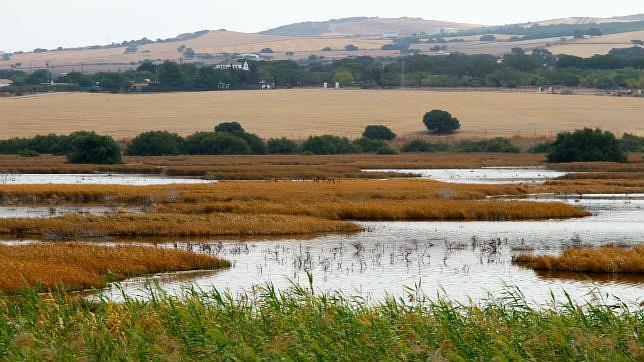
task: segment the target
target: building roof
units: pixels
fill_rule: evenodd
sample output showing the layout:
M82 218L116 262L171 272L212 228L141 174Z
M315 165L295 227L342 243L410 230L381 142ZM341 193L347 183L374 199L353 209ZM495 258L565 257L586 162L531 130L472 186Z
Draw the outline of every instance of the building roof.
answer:
M13 81L8 79L0 79L0 85L9 85L13 84Z

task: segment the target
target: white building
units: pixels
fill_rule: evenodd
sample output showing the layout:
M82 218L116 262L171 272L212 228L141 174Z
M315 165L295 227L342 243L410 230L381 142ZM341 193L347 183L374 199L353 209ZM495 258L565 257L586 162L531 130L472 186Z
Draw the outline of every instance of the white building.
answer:
M236 61L224 61L215 65L216 70L217 69L224 70L239 70L250 71L249 66L247 60L243 63Z
M11 86L13 83L14 82L8 79L0 79L0 88L3 88Z

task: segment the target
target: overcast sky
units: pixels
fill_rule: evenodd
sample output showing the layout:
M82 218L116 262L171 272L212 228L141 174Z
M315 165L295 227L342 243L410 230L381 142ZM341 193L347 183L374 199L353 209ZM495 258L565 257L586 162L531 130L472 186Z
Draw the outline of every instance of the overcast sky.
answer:
M0 51L30 50L38 47L47 48L79 46L117 42L147 37L152 39L172 37L180 33L191 32L204 29L225 29L248 32L254 32L295 22L323 20L353 16L399 17L403 16L491 25L523 22L572 16L605 17L644 13L644 0L544 0L527 2L515 0L396 0L392 1L376 0L331 0L317 1L267 0L224 1L214 0L40 0L2 0L0 7L0 20L3 30L0 34Z

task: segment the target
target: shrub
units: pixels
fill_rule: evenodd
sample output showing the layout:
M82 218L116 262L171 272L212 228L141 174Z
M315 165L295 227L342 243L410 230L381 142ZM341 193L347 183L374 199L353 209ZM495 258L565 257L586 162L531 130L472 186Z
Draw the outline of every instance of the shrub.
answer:
M182 137L175 133L170 133L166 131L152 131L139 134L132 141L127 147L126 152L128 155L139 156L152 156L175 155L182 154L185 150L185 141Z
M486 34L488 35L482 35L479 40L481 41L485 41L489 42L490 41L494 41L496 40L496 36L491 34Z
M297 144L293 141L286 138L280 138L278 139L270 139L267 144L267 150L269 154L293 154L297 153L298 149Z
M246 141L250 148L252 154L257 155L263 155L267 153L266 145L262 139L258 136L254 134L248 133L243 133L238 136Z
M18 152L18 155L22 157L37 157L41 155L36 151L28 149L29 150L22 150Z
M359 49L358 47L352 44L348 44L350 45L345 46L345 50L348 51L358 51Z
M404 145L401 149L401 151L406 153L417 152L443 152L448 150L449 146L445 143L431 143L421 140L412 140Z
M385 142L381 140L373 139L364 137L357 139L352 143L357 146L362 150L360 151L368 153L377 152L381 148L389 146Z
M348 138L329 135L325 135L321 136L312 136L302 144L301 151L304 153L328 155L333 154L343 154L358 153L361 151L360 147L350 142Z
M377 149L376 153L379 155L392 155L398 153L394 149L387 145L386 145Z
M70 152L68 155L68 160L73 163L117 164L121 162L121 152L119 147L112 137L99 135L94 132L89 132L82 131L70 134Z
M388 140L386 141L392 140L396 138L396 134L387 127L382 125L368 125L363 133L363 137L370 139L377 140Z
M210 132L198 132L186 138L186 150L189 154L198 155L220 155L224 154L229 155L240 155L251 154L251 148L246 141L242 138L229 133L224 133L220 132L216 133Z
M556 140L547 156L548 162L580 162L601 161L626 162L626 156L623 151L619 142L611 132L605 131L598 129L593 130L589 128L585 128L582 130L577 130L573 132L565 132L559 133Z
M547 153L551 150L553 142L548 141L550 142L545 142L537 144L529 148L528 152L533 153Z
M451 133L455 131L460 128L460 123L457 118L453 117L450 113L442 110L433 110L430 112L426 113L423 118L423 122L429 131L439 134L446 134Z
M489 140L475 141L464 141L458 144L454 149L457 152L465 152L469 153L476 152L509 153L516 153L520 152L520 148L516 145L512 144L510 140L506 138L499 137L494 139Z
M641 137L626 133L622 137L620 143L623 151L628 152L644 152L644 137Z

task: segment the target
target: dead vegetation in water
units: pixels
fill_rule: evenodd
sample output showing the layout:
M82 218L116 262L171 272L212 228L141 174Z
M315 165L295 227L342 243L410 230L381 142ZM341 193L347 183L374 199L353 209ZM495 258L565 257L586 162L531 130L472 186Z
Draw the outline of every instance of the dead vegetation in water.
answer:
M45 292L61 286L69 291L105 287L107 283L133 277L166 272L213 269L231 266L228 262L211 256L178 250L133 246L120 246L112 247L66 243L18 245L12 246L0 245L0 290L7 293L13 293L24 287L36 287Z
M89 216L69 215L52 218L14 218L0 219L0 234L24 236L38 236L50 240L72 240L82 238L166 236L224 236L305 234L361 231L360 227L353 223L303 216L251 214L217 213L205 215L191 215L168 213L151 213L142 215L135 214L104 216Z
M525 266L535 270L544 271L578 272L597 273L617 273L644 274L644 245L638 245L633 248L609 246L594 248L571 248L567 249L559 256L553 256L545 255L539 256L524 254L514 257L512 261L516 264Z

